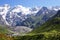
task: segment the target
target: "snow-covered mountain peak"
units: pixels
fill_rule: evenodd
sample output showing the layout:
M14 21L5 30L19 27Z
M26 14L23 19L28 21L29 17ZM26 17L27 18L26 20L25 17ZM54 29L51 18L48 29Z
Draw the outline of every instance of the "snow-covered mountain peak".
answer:
M0 7L0 16L1 14L4 20L7 13L9 10L10 6L7 4L6 4Z
M42 7L35 7L30 9L32 14L36 14L41 8Z
M38 8L32 9L34 8L26 7L25 7L21 5L16 5L16 6L11 9L10 9L6 15L6 21L11 25L15 24L14 25L17 23L16 22L20 21L21 22L28 18L29 16L27 18L27 15L33 15L31 14L35 15L33 14L37 13ZM14 23L14 22L15 22L15 23Z
M24 7L20 5L17 5L12 11L14 13L16 13L23 12L21 13L26 15L31 13L30 8Z
M1 15L3 20L4 20L6 24L8 24L6 20L6 15L9 10L10 10L10 6L7 4L0 6L0 15Z
M60 10L60 6L57 6L53 7L51 6L47 8L50 10L54 10L56 11Z

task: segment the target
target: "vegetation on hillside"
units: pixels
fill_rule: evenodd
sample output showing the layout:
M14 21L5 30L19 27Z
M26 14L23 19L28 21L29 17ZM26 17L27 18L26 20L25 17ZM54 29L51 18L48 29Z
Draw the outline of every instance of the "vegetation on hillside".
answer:
M13 38L4 34L0 34L0 40L13 40Z
M5 34L9 32L7 28L4 26L0 25L0 34Z
M34 34L34 35L31 34L23 36L16 36L12 38L15 40L60 40L60 32L58 32L54 30L55 31L50 32L46 32L38 34Z

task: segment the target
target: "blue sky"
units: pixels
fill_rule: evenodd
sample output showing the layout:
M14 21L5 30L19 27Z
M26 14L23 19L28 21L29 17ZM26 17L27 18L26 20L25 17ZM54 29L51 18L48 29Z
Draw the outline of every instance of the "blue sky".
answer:
M19 5L25 6L28 7L41 6L60 6L60 0L0 0L0 5L8 4L12 6Z

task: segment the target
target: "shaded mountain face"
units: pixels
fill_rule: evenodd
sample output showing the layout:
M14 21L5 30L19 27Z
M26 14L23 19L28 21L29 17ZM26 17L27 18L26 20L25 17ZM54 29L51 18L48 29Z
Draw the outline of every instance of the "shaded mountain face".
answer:
M51 19L52 20L49 20L39 27L33 30L31 33L37 33L46 32L50 32L56 30L54 31L60 32L60 9L57 13L57 14L54 15Z
M60 10L58 10L57 14L54 16L60 17Z
M55 9L54 7L54 9L50 9L46 7L41 7L29 8L30 7L26 8L28 7L24 7L20 5L18 5L12 8L8 5L4 5L6 6L1 6L0 9L0 15L2 16L2 20L4 20L4 23L9 26L24 26L32 28L36 28L34 27L39 26L46 22L47 20L54 16L57 12ZM57 7L57 9L58 9L58 8ZM2 23L3 25L3 22Z
M3 19L1 15L0 16L0 25L4 25L5 24Z
M34 27L39 26L46 22L46 21L54 16L57 12L54 10L50 10L46 7L42 7L36 14L37 15L32 16L34 15L32 15L22 22L24 26L31 27L32 28L36 28Z

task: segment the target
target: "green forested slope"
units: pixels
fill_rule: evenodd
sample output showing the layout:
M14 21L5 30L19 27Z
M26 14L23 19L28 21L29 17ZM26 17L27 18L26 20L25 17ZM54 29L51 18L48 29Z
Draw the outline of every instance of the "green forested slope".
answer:
M52 20L48 21L40 27L38 28L33 30L32 32L35 33L46 32L52 31L53 30L60 31L60 17L57 17Z

